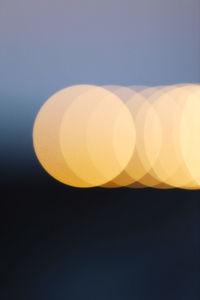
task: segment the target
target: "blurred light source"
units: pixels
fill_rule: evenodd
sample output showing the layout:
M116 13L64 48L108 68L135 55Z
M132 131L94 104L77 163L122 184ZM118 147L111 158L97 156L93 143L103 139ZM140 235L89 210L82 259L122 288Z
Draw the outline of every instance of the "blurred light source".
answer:
M173 188L196 189L200 187L200 85L181 84L179 85L151 87L137 86L128 87L116 86L108 86L100 87L88 85L79 85L67 88L55 94L43 105L36 118L33 131L33 141L36 154L40 162L47 172L56 179L68 185L79 187L89 187L100 186L113 188L123 186L135 188L149 187L162 188Z

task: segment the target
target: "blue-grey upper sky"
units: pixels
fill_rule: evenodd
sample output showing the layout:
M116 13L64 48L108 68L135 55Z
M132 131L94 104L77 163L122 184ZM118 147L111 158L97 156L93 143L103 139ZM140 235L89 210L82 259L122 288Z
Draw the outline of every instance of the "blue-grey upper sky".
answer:
M3 144L2 152L9 153L11 158L14 144L17 155L26 155L24 149L30 150L31 131L34 118L41 105L52 93L69 85L84 83L95 84L150 85L169 84L183 82L200 82L200 0L72 0L0 0L0 77L1 121L5 134L1 138Z

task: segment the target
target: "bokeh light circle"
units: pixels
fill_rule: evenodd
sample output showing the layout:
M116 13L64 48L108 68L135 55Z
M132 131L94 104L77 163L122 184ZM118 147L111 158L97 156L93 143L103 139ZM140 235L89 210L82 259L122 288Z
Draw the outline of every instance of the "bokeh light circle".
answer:
M52 95L44 104L37 115L33 129L33 144L36 155L40 163L51 176L65 184L76 187L93 187L98 186L110 188L125 186L129 188L137 188L152 187L160 189L178 188L189 189L200 189L200 140L199 136L200 128L200 86L196 84L178 84L176 85L151 87L141 86L132 86L126 87L114 85L107 85L102 87L89 85L78 85L66 88Z

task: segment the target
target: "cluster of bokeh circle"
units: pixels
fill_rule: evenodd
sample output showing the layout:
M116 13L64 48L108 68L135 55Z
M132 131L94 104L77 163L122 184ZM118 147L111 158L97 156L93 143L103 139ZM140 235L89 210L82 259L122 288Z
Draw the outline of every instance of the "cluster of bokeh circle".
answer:
M120 187L139 188L151 187L162 189L178 188L189 189L200 189L200 85L190 84L180 84L178 85L152 87L138 86L123 87L119 86L109 86L77 85L66 88L54 94L44 103L35 120L33 131L33 142L36 155L43 168L53 177L63 183L75 187L86 188L99 186L106 188L116 188Z

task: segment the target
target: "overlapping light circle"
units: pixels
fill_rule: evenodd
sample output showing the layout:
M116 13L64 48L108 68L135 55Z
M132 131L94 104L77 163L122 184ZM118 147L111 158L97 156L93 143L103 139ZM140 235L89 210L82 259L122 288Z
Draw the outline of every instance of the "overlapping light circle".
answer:
M89 85L77 85L61 90L48 99L41 108L35 120L33 132L33 141L35 152L41 164L48 173L56 179L65 184L72 186L85 188L99 186L106 188L113 188L122 187L137 188L152 187L162 189L171 188L200 189L200 85L189 84L153 87L135 86L126 87L118 86L105 86L101 87Z

